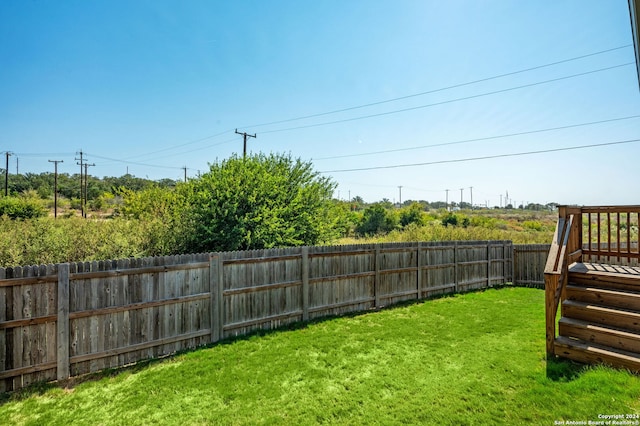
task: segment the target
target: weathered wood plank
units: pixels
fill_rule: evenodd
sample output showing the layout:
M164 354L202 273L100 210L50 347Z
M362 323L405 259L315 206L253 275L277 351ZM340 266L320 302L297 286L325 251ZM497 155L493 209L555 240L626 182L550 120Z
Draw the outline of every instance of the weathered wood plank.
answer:
M70 376L69 349L69 264L62 264L58 266L58 286L57 309L58 316L57 321L57 380L64 380Z
M71 358L71 363L78 363L95 359L111 357L142 350L152 347L156 347L174 343L185 340L187 340L211 334L211 330L206 329L195 332L182 334L163 339L155 340L138 344L111 349L101 352L75 356Z
M301 270L302 292L301 290L302 301L303 321L308 321L309 317L309 254L309 248L305 246L302 248L301 259Z

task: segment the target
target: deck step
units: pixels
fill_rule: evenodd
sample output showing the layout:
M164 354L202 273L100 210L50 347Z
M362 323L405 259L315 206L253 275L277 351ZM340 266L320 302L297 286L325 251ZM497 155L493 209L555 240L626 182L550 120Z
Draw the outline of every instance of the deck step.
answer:
M629 291L608 289L597 287L587 287L571 283L567 285L566 294L566 299L613 308L617 308L629 310L636 310L640 308L640 293Z
M584 271L578 268L574 268L569 272L568 279L571 284L591 287L607 289L629 291L635 291L640 292L640 275L588 270L590 271Z
M557 338L555 342L556 354L559 356L571 359L579 362L591 364L604 364L616 367L625 368L636 372L640 372L640 356L634 353L622 350L576 340L561 336Z
M640 335L623 330L590 323L585 321L562 317L559 322L559 335L565 337L576 338L585 342L622 350L635 353L640 354Z
M640 312L606 307L596 305L574 300L565 300L562 304L562 316L566 318L581 320L593 324L603 325L632 332L640 332Z

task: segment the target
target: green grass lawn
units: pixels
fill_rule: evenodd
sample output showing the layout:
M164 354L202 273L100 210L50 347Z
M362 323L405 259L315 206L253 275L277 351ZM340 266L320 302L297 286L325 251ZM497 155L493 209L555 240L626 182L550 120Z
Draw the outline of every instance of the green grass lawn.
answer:
M546 363L544 351L544 293L540 290L508 287L438 299L376 312L313 323L304 327L240 339L79 384L72 388L44 387L6 397L0 405L0 424L105 424L347 424L533 424L552 425L559 420L596 421L599 415L640 413L640 378L625 372L599 367L584 367L566 362Z

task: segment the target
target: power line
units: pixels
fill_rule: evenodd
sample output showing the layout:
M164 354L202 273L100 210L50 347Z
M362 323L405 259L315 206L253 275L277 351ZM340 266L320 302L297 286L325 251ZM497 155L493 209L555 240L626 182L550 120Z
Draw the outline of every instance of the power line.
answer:
M185 154L193 152L211 148L225 144L237 141L237 138L234 137L233 139L228 139L224 141L209 145L184 151L177 152L172 154L165 155L158 157L151 157L146 159L153 161L169 157L174 157L177 155ZM119 161L124 161L123 159Z
M639 142L640 139L632 139L628 140L602 143L569 147L541 150L507 154L501 154L486 156L466 158L462 159L444 160L429 162L405 164L359 168L335 170L321 171L318 173L329 173L348 172L374 170L420 166L464 162L500 158L521 156L546 153L583 149L597 147L617 145Z
M107 157L91 154L93 157L105 160L119 162L129 164L142 166L149 167L167 169L177 169L182 170L182 167L168 166L155 165L143 163L129 161Z
M315 158L312 160L316 161L372 155L383 154L436 147L490 140L539 133L579 127L599 124L632 119L640 118L640 115L634 115L632 116L622 117L604 120L554 127L513 133L479 138L467 139L449 142L418 146L386 150L364 153L340 155L327 157Z
M72 152L65 152L63 153L18 153L14 154L23 157L37 157L56 156L70 156L75 154Z
M180 152L162 156L158 157L152 157L147 160L157 160L169 157L175 157L176 155L185 154L201 150L206 149L236 141L238 139L234 137L233 139L229 139L215 144L209 145L202 147ZM104 160L117 162L135 165L158 168L162 168L175 169L176 167L156 165L138 162L129 161L129 160L116 159L108 157L99 156L92 154L94 157L104 159Z
M426 95L480 83L536 70L591 57L630 47L632 43L620 46L595 52L531 67L526 68L519 70L461 83L412 94L390 99L363 104L319 113L264 123L245 126L241 127L251 128L290 122L345 112L402 100ZM180 144L150 152L129 157L131 159L143 157L176 149L181 147L211 139L233 132L233 129L224 131ZM223 144L233 141L229 140L218 144L210 145L206 147L195 149L198 150ZM59 154L46 154L49 155L61 155ZM284 129L276 131L283 131L289 129ZM154 167L163 167L161 166L151 166Z
M271 130L262 132L263 134L274 133L317 127L354 121L406 112L436 106L493 95L536 86L583 76L606 71L631 65L635 65L634 61L603 68L556 78L498 90L443 101L379 113L331 121L300 126Z
M631 44L625 45L588 54L566 59L502 74L462 83L403 96L340 109L287 119L246 126L242 127L252 128L284 123L334 114L383 104L439 92L493 80L535 70L544 68L594 56L633 46Z
M221 136L228 133L231 133L231 130L226 130L226 131L194 140L188 142L173 146L154 151L150 153L146 153L129 157L134 158L144 157L148 155L155 154L171 150L192 144L210 139Z

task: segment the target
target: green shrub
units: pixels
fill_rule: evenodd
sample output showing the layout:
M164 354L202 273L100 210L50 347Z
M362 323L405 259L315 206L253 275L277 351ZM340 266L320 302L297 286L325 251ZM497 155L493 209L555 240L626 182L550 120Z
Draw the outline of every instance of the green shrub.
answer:
M335 216L340 210L333 207L331 198L335 185L331 180L314 171L311 164L286 155L274 154L268 155L261 154L243 158L235 156L221 162L210 165L210 172L177 188L186 197L188 208L183 215L190 230L184 235L192 238L185 243L190 251L229 250L255 249L288 246L312 245L331 240L338 235L334 226Z
M419 203L415 202L410 205L400 210L400 223L402 227L406 227L410 224L422 225L426 223L425 218L425 214L422 207Z
M12 219L30 219L45 216L47 213L41 201L35 198L29 197L4 197L0 199L0 216L6 216Z
M450 225L453 226L457 226L459 221L458 216L452 213L448 213L442 220L442 225L446 227Z
M386 209L382 204L374 204L374 205L367 207L364 212L360 224L356 227L356 231L359 235L366 236L370 236L387 233L397 228L399 223L398 216L394 211Z

